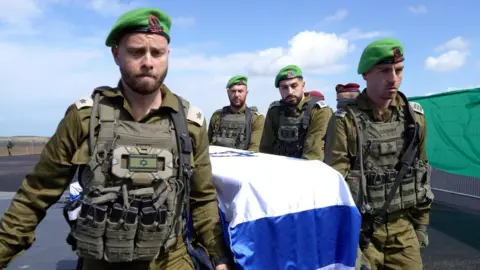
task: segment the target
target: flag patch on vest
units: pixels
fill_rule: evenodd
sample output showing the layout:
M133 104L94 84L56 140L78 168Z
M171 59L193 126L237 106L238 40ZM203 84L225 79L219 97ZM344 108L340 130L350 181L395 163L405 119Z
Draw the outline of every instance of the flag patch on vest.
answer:
M419 103L415 102L409 102L413 110L418 113L423 115L424 113L424 111L422 107Z
M203 124L204 119L204 115L202 111L197 107L192 105L190 105L189 110L187 115L187 119L198 124L200 126L204 125Z
M90 97L85 97L78 99L75 103L76 108L79 109L86 107L92 107L93 105L93 99Z
M321 100L316 103L318 104L320 108L328 107L328 103L327 105L324 101Z

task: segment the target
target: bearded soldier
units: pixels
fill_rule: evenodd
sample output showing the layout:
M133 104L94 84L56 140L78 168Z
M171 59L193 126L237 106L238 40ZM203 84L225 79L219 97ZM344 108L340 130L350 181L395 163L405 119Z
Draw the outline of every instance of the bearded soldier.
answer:
M362 230L361 228L359 263L365 258L363 269L383 269L422 269L422 262L419 249L428 245L427 229L431 204L434 197L430 185L430 167L426 154L426 122L423 109L418 103L409 102L403 93L399 91L403 76L404 64L404 48L398 40L387 38L372 42L364 50L358 66L358 74L361 74L366 82L366 89L357 97L355 102L337 110L331 119L326 141L326 155L325 162L339 171L345 178L350 188L353 197L362 215Z
M243 75L238 75L231 78L227 83L226 87L230 105L216 111L211 116L208 130L208 134L210 145L214 145L252 151L258 152L260 141L262 134L265 117L259 113L255 106L250 107L246 105L246 101L248 93L248 78Z
M83 190L80 201L81 209L72 230L76 243L76 254L83 259L83 269L195 269L185 244L186 224L192 219L196 240L205 247L217 269L226 269L232 260L225 245L218 210L216 192L212 180L212 170L209 156L206 123L201 110L175 94L163 83L167 73L168 65L171 18L161 10L152 8L141 8L124 13L116 22L106 40L106 46L110 47L113 57L121 72L121 79L116 87L99 87L93 90L92 96L80 99L68 108L55 133L48 142L37 165L24 179L0 223L0 266L2 270L16 256L30 247L34 240L34 230L46 214L47 209L57 202L79 167L83 167L79 180Z
M322 139L325 134L329 119L333 113L332 109L322 100L304 92L305 86L305 82L301 69L295 65L288 65L280 70L275 79L275 87L279 89L281 100L271 103L266 116L264 128L260 146L260 152L291 157L323 161L324 157L324 142Z

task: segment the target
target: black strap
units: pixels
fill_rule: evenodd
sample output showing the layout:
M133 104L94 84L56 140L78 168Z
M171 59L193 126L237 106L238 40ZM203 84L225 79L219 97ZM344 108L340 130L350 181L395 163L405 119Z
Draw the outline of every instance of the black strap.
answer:
M310 122L311 117L311 113L313 109L317 103L320 99L314 96L312 96L311 99L304 104L305 111L302 119L302 126L305 131L308 129Z
M361 243L361 248L366 250L374 233L385 221L387 209L388 209L406 173L409 166L411 166L418 152L418 145L421 132L421 128L415 119L414 113L406 98L403 93L399 92L398 93L405 102L404 111L406 113L407 125L405 134L405 138L409 141L409 145L396 166L398 173L395 179L395 181L380 211L371 219L369 221L371 225L362 237L363 243Z
M244 149L242 150L247 150L249 147L251 139L252 125L252 112L251 108L247 107L246 107L245 111L245 115L246 119L245 124L246 139L245 140Z
M172 112L172 119L176 130L177 144L179 151L179 165L182 179L185 185L185 211L187 223L187 227L190 217L190 185L191 177L193 173L190 162L190 155L193 151L191 139L188 132L187 119L184 110L182 99L176 95L175 95L178 101L178 105L179 107L178 112ZM187 230L189 228L184 228Z

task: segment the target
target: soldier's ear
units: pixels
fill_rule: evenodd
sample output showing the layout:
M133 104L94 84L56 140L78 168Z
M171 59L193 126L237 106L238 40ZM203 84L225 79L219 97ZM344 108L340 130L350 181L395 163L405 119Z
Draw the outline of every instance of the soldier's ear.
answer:
M119 51L118 47L114 46L111 49L112 55L116 64L119 65L119 61L118 57Z

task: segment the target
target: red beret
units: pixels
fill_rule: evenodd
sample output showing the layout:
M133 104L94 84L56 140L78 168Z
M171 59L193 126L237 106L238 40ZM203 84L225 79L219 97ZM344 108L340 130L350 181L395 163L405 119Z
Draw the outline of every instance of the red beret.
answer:
M317 91L313 90L306 93L310 94L312 96L316 97L322 100L324 100L325 99L323 94Z
M343 85L341 84L337 84L336 87L336 91L337 93L344 92L359 92L360 90L360 85L356 83L350 83Z

